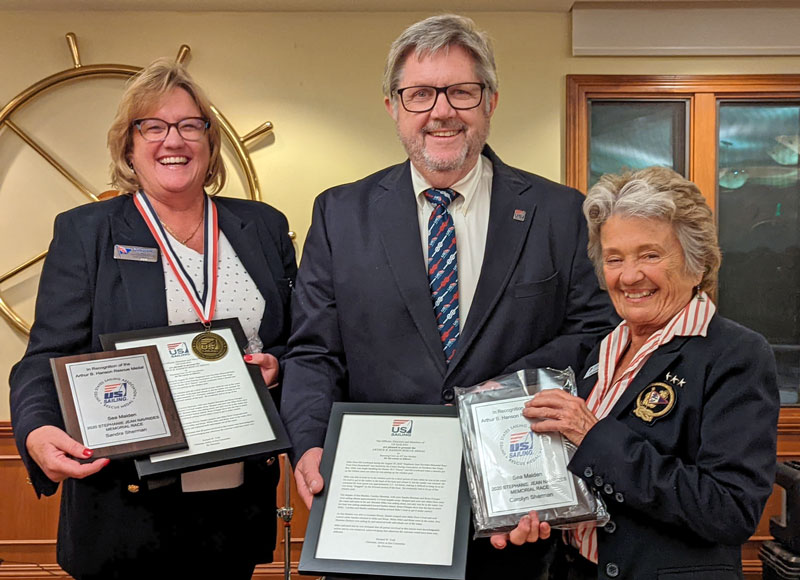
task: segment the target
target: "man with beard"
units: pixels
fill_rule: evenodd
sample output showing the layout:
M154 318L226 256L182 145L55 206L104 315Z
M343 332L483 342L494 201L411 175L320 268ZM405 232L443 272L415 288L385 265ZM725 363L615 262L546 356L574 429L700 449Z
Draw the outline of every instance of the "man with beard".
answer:
M293 330L284 364L282 415L292 440L298 490L307 506L324 485L318 466L333 401L453 404L455 386L469 386L506 372L534 367L580 368L591 347L613 327L614 315L586 256L587 235L578 192L504 164L485 143L498 98L496 69L489 39L469 18L440 14L412 25L392 44L384 77L385 104L410 159L354 183L329 189L317 198L297 280L293 317ZM540 558L540 573L547 573L548 541L494 550L488 540L470 541L466 578L483 580L499 570L530 574L532 558ZM549 527L532 525L528 537L511 537L514 544L548 535ZM494 538L497 548L505 545L504 539Z

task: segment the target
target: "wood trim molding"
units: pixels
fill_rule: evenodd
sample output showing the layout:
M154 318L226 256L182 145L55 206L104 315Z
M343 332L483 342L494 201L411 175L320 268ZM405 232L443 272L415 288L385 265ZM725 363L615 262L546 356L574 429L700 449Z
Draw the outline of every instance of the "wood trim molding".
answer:
M708 92L729 95L746 95L754 92L783 97L800 94L800 74L773 74L769 75L567 75L567 82L575 84L578 92L594 94L598 93L618 96L626 94L636 95L649 94L662 95L666 93L697 93Z
M778 427L779 438L782 435L800 435L800 407L784 407L781 409ZM800 455L800 447L796 450Z
M692 102L692 115L708 115L710 98L714 103L714 119L705 119L705 123L716 122L716 102L717 98L746 100L753 98L753 93L758 93L759 100L795 98L800 100L800 74L777 74L773 75L567 75L566 146L566 175L567 185L585 192L588 182L587 166L588 162L589 122L588 101L593 98L600 99L656 99L683 98L693 100L704 94L708 95L698 105ZM690 157L689 173L691 178L702 181L701 189L709 200L715 196L716 177L713 186L708 184L709 176L715 173L715 156L713 166L696 169L697 155L708 165L709 154L707 150L697 152ZM697 145L708 147L707 141L713 137L692 134L690 138L693 151ZM694 106L701 106L701 110L695 110Z
M742 560L742 570L744 574L748 576L753 575L760 579L763 572L763 566L761 560L755 559L757 560Z
M587 171L588 149L588 112L585 105L587 87L581 80L583 76L567 75L566 142L566 184L581 191L585 192L585 187L588 180Z
M21 457L16 451L11 425L9 421L0 421L0 462L5 461L21 461Z
M689 178L697 185L711 210L716 214L717 182L717 168L716 97L714 93L701 92L690 97L690 112L691 118L689 134L690 153L689 159Z
M17 580L22 578L34 580L45 580L55 578L72 578L68 574L61 569L57 564L48 564L4 562L0 567L0 580L5 578Z
M0 548L7 547L32 546L51 546L55 547L56 543L56 538L51 539L43 539L35 540L37 539L14 540L0 540Z

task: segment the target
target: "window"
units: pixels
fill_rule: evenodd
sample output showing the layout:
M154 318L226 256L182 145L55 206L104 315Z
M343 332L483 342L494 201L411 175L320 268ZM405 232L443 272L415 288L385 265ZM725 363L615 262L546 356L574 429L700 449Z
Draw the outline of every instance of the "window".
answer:
M718 219L723 259L716 302L720 313L762 333L772 345L778 366L782 405L799 406L800 402L800 182L798 154L800 138L800 75L680 76L573 75L568 77L567 152L567 183L585 192L604 173L657 165L669 166L693 180L700 188Z

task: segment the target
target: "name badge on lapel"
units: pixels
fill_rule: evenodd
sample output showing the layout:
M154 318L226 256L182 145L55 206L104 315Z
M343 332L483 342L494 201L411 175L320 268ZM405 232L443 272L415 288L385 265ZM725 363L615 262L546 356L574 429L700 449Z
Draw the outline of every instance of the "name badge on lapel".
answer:
M597 374L599 369L599 363L596 363L589 368L585 374L583 378L585 379L589 378L589 377Z
M117 244L114 247L113 258L119 260L126 260L142 262L158 262L158 249L152 248Z
M633 414L647 423L651 423L667 415L674 407L676 400L675 392L669 384L662 382L657 382L649 385L642 390L637 397Z

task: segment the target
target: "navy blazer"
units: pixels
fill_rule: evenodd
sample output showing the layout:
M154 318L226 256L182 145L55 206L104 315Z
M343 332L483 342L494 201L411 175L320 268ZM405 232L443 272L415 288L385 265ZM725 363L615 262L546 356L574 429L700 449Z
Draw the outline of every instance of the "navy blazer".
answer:
M603 494L612 520L598 531L599 578L728 580L742 577L741 546L754 532L774 483L779 402L774 356L764 337L717 314L711 320L706 337L678 337L654 351L605 419L600 420L587 434L568 467ZM658 382L669 384L674 392L674 406L668 413L649 423L633 414L639 395ZM579 377L579 395L586 399L597 381L598 347L585 362L591 372Z
M99 335L168 325L163 269L161 262L139 262L113 259L114 244L158 247L129 195L107 201L81 206L56 217L53 239L42 271L35 316L27 351L11 372L11 417L17 445L37 494L53 495L59 485L49 480L27 452L25 442L29 432L43 425L54 425L64 429L49 363L51 357L101 351ZM158 536L152 515L160 501L171 509L181 502L181 492L148 492L143 485L137 495L126 492L128 484L139 484L132 461L114 461L96 474L82 480L69 479L64 482L58 542L59 563L70 572L79 575L94 568L98 550L110 556L128 554L135 558L138 550ZM297 269L285 217L269 205L244 200L217 197L218 223L267 303L259 334L266 351L281 357L288 336L290 288ZM263 545L252 548L262 561L270 560L275 537L274 488L278 477L277 466L268 469L263 460L246 464L244 492L235 499L242 504L242 496L255 515L251 531ZM119 521L125 521L125 534L120 534Z
M445 360L432 306L409 162L385 169L358 182L329 189L317 198L297 280L293 310L293 327L284 368L282 414L293 444L295 462L309 447L322 446L333 401L452 404L455 386L470 386L508 371L529 367L580 367L593 346L617 321L606 294L599 290L594 270L586 255L587 231L581 208L583 197L576 191L506 165L487 147L484 152L494 166L485 256L473 302L450 365ZM493 562L492 548L488 548L486 562Z

